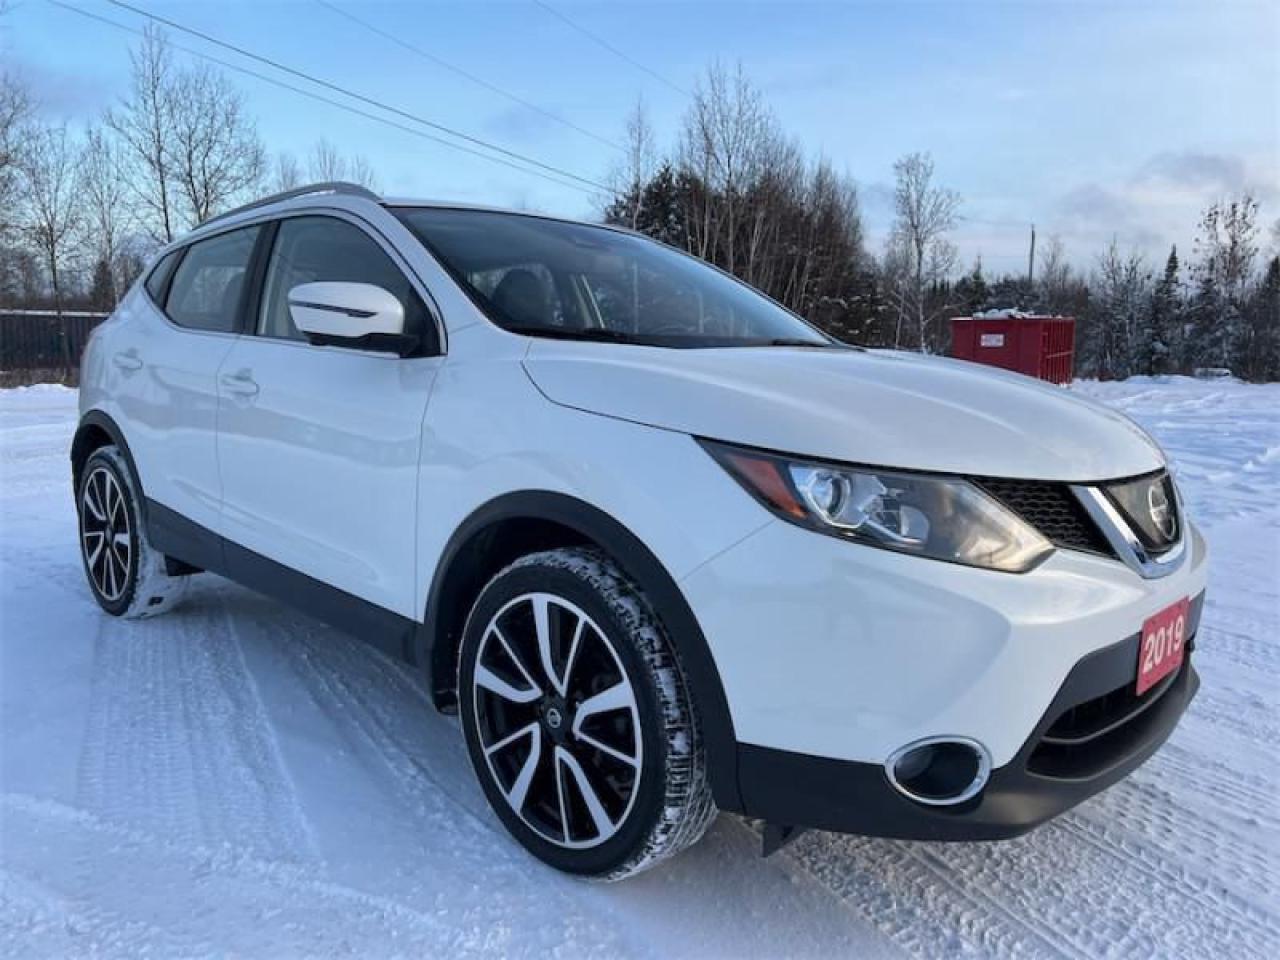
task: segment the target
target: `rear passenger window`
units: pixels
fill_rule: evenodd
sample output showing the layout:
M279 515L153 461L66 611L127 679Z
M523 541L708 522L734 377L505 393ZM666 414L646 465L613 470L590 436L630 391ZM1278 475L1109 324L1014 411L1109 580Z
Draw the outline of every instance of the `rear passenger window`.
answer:
M161 259L152 270L145 283L147 291L156 304L162 304L166 285L171 274L183 250L179 249L170 252Z
M246 281L249 263L259 229L255 226L196 242L189 247L174 275L165 306L166 313L174 323L191 329L220 332L235 332L238 328L239 305Z
M288 307L289 290L300 284L323 281L357 282L376 285L389 292L401 302L405 311L405 333L427 338L430 333L425 306L402 271L382 248L360 229L342 220L321 216L302 216L281 221L269 262L261 302L258 333L266 337L306 340L293 324Z

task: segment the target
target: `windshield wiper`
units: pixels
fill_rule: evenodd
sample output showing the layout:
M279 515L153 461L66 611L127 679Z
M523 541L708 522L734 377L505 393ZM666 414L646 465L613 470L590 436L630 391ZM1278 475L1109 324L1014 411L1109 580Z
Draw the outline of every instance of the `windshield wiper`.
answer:
M557 339L611 342L637 343L636 338L629 334L605 328L570 328L533 325L508 325L503 328L509 332L522 335Z

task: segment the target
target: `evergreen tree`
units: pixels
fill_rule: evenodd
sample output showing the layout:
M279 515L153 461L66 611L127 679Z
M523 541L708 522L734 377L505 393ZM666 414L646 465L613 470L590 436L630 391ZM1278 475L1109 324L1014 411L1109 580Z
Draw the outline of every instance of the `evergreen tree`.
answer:
M112 263L106 258L102 257L95 262L89 294L90 305L93 310L108 311L114 309L116 303L115 280Z
M1148 309L1140 322L1134 347L1134 373L1156 375L1176 372L1180 358L1180 347L1182 315L1179 274L1180 267L1175 246L1171 250L1162 276L1152 292Z
M972 315L986 309L989 292L982 268L980 256L975 262L972 270L958 281L955 286L954 298L968 315Z
M1222 299L1215 272L1200 267L1195 272L1195 287L1189 303L1183 328L1182 367L1189 373L1195 373L1198 369L1222 366L1225 362L1227 340L1222 320Z
M1268 263L1264 276L1255 288L1246 312L1247 323L1246 330L1247 341L1244 346L1240 375L1246 379L1257 382L1280 380L1280 256L1273 256Z

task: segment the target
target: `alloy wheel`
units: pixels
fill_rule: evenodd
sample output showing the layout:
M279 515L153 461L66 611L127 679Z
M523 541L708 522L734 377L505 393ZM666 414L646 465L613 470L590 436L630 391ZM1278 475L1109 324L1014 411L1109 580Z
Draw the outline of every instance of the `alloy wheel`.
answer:
M128 587L133 560L133 550L129 516L124 493L115 475L105 467L96 467L84 483L81 500L81 538L86 567L98 592L110 603L119 600Z
M543 839L567 849L584 849L598 846L617 834L636 800L643 762L642 737L635 688L612 641L582 609L566 599L547 593L527 593L508 602L490 619L479 642L472 684L476 727L487 768L512 811Z

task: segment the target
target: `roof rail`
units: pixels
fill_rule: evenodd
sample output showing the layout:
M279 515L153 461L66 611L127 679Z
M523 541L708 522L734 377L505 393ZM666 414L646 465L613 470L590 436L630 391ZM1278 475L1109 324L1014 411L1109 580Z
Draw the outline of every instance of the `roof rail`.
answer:
M359 197L381 203L382 199L378 194L358 184L341 181L330 181L311 184L276 193L226 211L203 222L201 227L271 204L303 196L320 193L332 193Z

